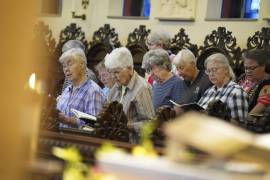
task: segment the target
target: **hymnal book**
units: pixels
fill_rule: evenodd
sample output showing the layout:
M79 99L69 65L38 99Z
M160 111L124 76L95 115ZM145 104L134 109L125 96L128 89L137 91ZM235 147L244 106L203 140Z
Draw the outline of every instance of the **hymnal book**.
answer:
M97 119L95 116L87 114L88 113L84 113L75 109L71 109L71 113L72 111L76 117L82 120L85 120L87 123L90 119L92 121L96 121Z
M185 111L193 110L196 111L200 111L205 110L204 108L197 103L191 103L183 104L179 104L171 100L170 101L171 103L176 106L179 107Z

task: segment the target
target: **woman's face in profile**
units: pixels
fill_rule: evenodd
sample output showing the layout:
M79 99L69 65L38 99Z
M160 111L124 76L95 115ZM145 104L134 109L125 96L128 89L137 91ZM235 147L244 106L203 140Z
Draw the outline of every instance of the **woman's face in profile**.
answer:
M115 80L116 83L121 86L123 85L124 86L128 85L129 82L132 76L133 69L131 68L113 68L115 69L111 69L110 72L113 76Z
M245 59L244 62L244 66L246 77L248 80L253 81L260 81L264 79L265 71L265 66L260 66L255 60L249 59Z
M104 69L102 69L98 71L99 77L99 78L104 85L105 86L111 88L112 88L112 87L114 84L114 79L111 73L109 72L108 71L105 67Z

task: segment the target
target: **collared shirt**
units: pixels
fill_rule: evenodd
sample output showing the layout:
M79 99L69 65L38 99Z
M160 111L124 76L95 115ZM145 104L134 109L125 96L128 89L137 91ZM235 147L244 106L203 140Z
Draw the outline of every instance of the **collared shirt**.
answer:
M161 83L157 82L153 84L153 104L156 111L159 107L166 106L174 107L173 106L173 104L169 101L172 100L177 103L182 102L182 101L186 92L186 88L184 84L184 81L177 76L175 75L174 74L171 78L166 81Z
M91 69L87 68L86 69L86 75L88 78L89 79L95 82L96 83L98 83L98 81L95 74ZM69 86L70 84L71 86L71 82L66 78L65 78L62 89L62 93L65 89L65 88Z
M106 99L105 98L101 89L96 83L91 80L88 80L81 85L81 86L74 88L72 84L67 87L59 98L58 102L57 103L57 109L64 113L66 116L71 117L75 117L75 116L71 111L71 109L75 109L82 112L92 115L97 116L98 114L102 109L104 103ZM84 121L79 120L81 121L78 122L78 126L84 125ZM60 124L61 127L69 127L68 125Z
M142 124L142 122L153 118L155 114L152 102L152 91L151 87L147 82L145 79L138 75L136 71L134 71L134 73L130 81L126 87L126 91L122 99L123 110L127 117L128 121L132 123L134 125L134 129L138 132ZM119 87L119 85L115 84L111 90L108 99L109 102L116 101L120 102L121 98L122 90L122 86Z
M110 92L110 88L106 87L105 86L102 90L102 91L106 98L107 98Z
M212 86L212 84L209 79L208 75L206 75L204 71L200 71L197 76L196 78L193 82L185 81L184 80L186 87L187 85L187 90L182 102L180 103L191 103L198 102L203 95L206 90L210 87Z
M206 90L206 91L199 101L198 103L203 107L206 109L209 103L214 100L219 100L222 102L227 104L231 112L231 115L232 119L242 122L244 122L246 119L248 115L248 97L246 93L242 88L242 87L232 81L229 82L229 83L218 89L215 85Z

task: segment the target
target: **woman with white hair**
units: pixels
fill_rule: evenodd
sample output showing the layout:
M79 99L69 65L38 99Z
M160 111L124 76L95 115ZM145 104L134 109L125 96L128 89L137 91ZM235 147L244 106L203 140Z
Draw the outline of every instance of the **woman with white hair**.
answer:
M110 72L109 73L104 63L104 60L100 62L95 66L95 69L98 73L99 80L103 83L104 86L102 90L104 94L106 97L107 98L109 93L111 89L115 83L114 77L112 76Z
M73 48L82 49L85 53L85 46L81 41L77 40L70 40L63 44L62 50L62 54L63 53ZM90 79L97 83L98 83L98 81L95 74L92 70L87 67L86 68L86 76ZM70 84L72 83L70 82L69 82L67 78L65 78L62 89L62 93L66 87Z
M146 44L149 50L162 49L166 50L169 55L170 60L172 61L175 56L175 54L174 54L169 50L171 41L171 37L169 32L164 30L158 30L150 33L147 38ZM151 85L154 83L154 79L152 75L146 74L147 78L148 76L148 81ZM176 69L174 65L172 66L172 70L175 74L176 73Z
M172 65L168 54L165 50L161 49L154 49L156 50L151 50L144 55L143 59L142 68L146 70L146 72L153 76L155 82L153 85L153 104L156 111L159 107L166 106L174 107L173 106L173 104L169 101L172 100L178 103L182 102L184 95L186 92L186 88L182 79L175 75L171 72Z
M224 103L228 106L231 112L231 117L232 119L242 123L246 120L248 113L248 97L244 90L237 83L233 82L235 76L232 69L226 56L220 53L216 53L208 57L205 62L206 72L208 75L210 80L213 84L213 86L206 90L206 91L198 103L206 109L208 106L208 104L214 100L219 100Z
M63 92L59 97L57 103L57 109L61 111L59 114L59 120L61 121L60 126L63 127L79 127L86 123L76 118L74 114L72 113L71 109L73 109L89 114L96 116L102 109L104 101L105 103L105 98L100 87L93 81L88 79L85 73L86 67L86 57L84 52L82 49L74 48L64 52L58 61L62 64L64 73L66 77L71 83L71 84L67 86Z
M154 109L152 103L152 92L151 87L145 80L145 79L138 75L136 71L134 71L132 55L128 49L124 47L113 49L113 51L109 54L105 56L105 65L106 67L114 77L116 82L109 94L108 98L108 102L117 101L123 104L123 110L127 116L128 122L128 126L130 130L130 143L139 143L139 132L142 125L146 120L153 119L155 114Z
M193 53L190 50L186 49L182 49L182 50L178 52L178 53L173 60L173 63L176 67L179 76L183 78L186 86L188 87L187 93L184 97L183 103L187 103L198 102L204 93L212 84L209 79L205 71L200 71L197 67L197 60Z
M147 45L149 50L159 49L163 49L168 50L170 46L171 37L170 36L169 32L162 30L158 30L160 31L155 31L151 33L150 34L147 39L146 45Z

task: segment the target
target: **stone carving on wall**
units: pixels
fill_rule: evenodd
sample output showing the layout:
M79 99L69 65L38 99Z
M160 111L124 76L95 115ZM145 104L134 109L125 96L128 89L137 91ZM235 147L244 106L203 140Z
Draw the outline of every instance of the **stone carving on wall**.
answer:
M189 19L191 18L195 18L196 4L196 0L161 0L159 4L159 18L185 18Z

